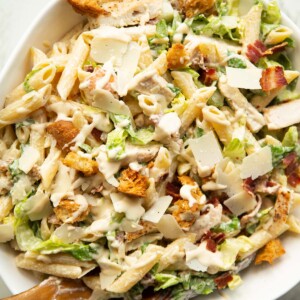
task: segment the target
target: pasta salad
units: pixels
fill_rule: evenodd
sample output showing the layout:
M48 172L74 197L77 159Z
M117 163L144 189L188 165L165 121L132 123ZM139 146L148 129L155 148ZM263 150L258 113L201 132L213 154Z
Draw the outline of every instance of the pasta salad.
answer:
M293 69L290 53L294 49L293 30L281 24L281 13L276 1L265 2L257 1L243 11L238 0L199 0L173 1L163 0L97 1L67 0L76 11L87 16L86 20L74 28L46 52L31 48L31 70L24 79L5 99L5 106L0 112L0 242L10 244L17 252L16 265L21 268L53 276L82 280L93 291L91 299L166 299L183 300L228 288L233 290L243 283L240 272L253 264L272 263L286 253L279 237L288 231L300 234L300 221L292 212L300 202L300 152L298 135L300 119L300 95L296 87L299 72Z

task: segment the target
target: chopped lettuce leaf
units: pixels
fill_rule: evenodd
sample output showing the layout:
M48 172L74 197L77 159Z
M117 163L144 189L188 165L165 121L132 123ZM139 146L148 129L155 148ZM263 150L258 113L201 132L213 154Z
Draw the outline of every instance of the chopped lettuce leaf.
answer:
M19 168L19 160L18 159L14 160L11 164L9 164L8 168L11 175L15 182L18 179L21 174L23 174L23 170L22 172Z
M288 89L282 89L284 90L280 91L276 99L280 102L281 102L299 99L300 97L300 93L297 91L292 91Z
M217 0L216 3L216 8L219 15L222 16L228 15L231 16L238 16L239 14L239 8L240 0Z
M281 21L281 14L279 6L277 0L273 0L269 2L268 3L265 7L262 14L262 22L270 24L279 24Z
M86 144L82 144L78 147L86 153L91 153L93 149L92 148L92 147Z
M108 157L112 159L116 159L118 160L122 159L125 153L125 142L128 135L127 131L124 129L117 127L107 135L107 141L106 145L108 152Z
M265 39L270 32L275 29L280 25L276 24L273 24L263 23L262 21L261 28L262 39L265 40Z
M31 86L29 82L32 77L38 72L42 69L35 69L37 70L33 70L26 75L23 85L23 87L26 93L28 93L34 90L35 89Z
M284 157L294 150L294 147L290 147L276 146L271 146L272 158L272 162L274 167L279 165L282 161Z
M213 231L218 232L230 233L240 229L241 228L239 219L238 217L234 217L233 219L227 222L221 224L217 226L212 229Z
M155 275L155 281L159 283L160 285L154 289L157 291L161 289L165 289L171 286L172 286L176 285L182 281L181 278L175 275L171 274L169 274L159 273Z
M175 94L175 97L178 97L181 93L181 89L177 87L170 83L169 82L168 86L171 91Z
M244 60L236 57L232 57L234 58L229 59L227 63L228 67L244 69L248 67L247 66ZM233 53L229 51L228 54L228 56L231 56Z
M206 17L202 14L199 15L189 19L186 19L185 22L192 30L195 34L200 34L205 26L209 23L209 22Z
M164 111L165 113L176 112L179 116L183 114L187 107L187 102L183 94L180 93L179 95L175 97L171 103L171 108L169 108Z
M285 135L283 139L282 144L285 147L295 147L297 145L299 137L298 136L298 131L296 126L293 126L289 128Z
M235 161L241 161L246 155L245 149L243 144L239 139L235 138L223 149L223 155L226 157L228 157Z
M130 139L133 144L144 145L148 144L149 143L153 140L154 136L154 132L153 128L149 127L150 128L142 128L132 134L129 133L131 137L130 138Z
M198 138L202 137L205 133L203 129L199 127L196 128L195 137Z
M219 108L224 106L224 96L218 91L220 90L216 90L212 96L208 101L208 105L212 105L217 107Z
M35 120L34 120L30 118L27 119L21 122L15 124L15 128L17 129L22 127L29 126L35 123Z
M149 39L149 45L152 50L154 50L159 54L168 49L169 47L168 27L167 23L165 19L161 19L156 25L156 32L155 36Z
M156 36L157 38L161 38L168 37L168 27L166 22L167 21L163 19L159 21L156 25Z
M230 16L222 16L220 17L212 16L208 18L209 23L202 28L201 33L208 36L212 36L215 35L221 38L227 39L238 42L240 40L239 23L239 19L238 17Z

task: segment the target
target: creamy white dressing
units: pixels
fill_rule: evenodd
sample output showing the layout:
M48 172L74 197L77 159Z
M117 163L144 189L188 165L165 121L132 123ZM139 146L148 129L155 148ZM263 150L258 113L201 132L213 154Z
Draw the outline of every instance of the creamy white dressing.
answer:
M178 113L172 112L174 113L169 113L164 115L160 118L158 123L155 129L155 140L161 141L161 140L172 137L173 135L178 134L179 130L181 126L181 121L177 114Z

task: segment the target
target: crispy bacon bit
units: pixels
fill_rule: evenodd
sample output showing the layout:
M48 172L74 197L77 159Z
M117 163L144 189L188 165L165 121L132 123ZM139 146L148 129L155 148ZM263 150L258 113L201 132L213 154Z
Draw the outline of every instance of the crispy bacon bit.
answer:
M265 52L267 49L267 47L259 40L258 40L253 44L248 45L246 55L251 62L255 64L258 63L259 59L263 57Z
M255 190L255 186L256 184L255 180L254 180L250 177L246 179L245 179L243 183L243 187L246 192L250 194L253 194Z
M206 247L206 249L214 253L217 251L217 245L213 239L209 239L205 242L207 242Z
M255 261L255 265L258 265L262 263L263 262L267 262L270 264L271 264L277 259L286 253L279 239L275 239L267 243L266 245L260 252L256 257Z
M202 70L200 78L201 82L203 82L203 84L207 86L211 86L214 81L218 80L218 74L215 68L209 68L205 70Z
M300 166L297 158L297 154L294 152L292 152L286 156L283 160L283 164L285 167L285 175L286 173L288 183L293 187L295 187L300 184Z
M278 66L274 66L263 70L262 74L262 78L260 79L260 83L263 91L264 91L268 92L272 90L281 88L287 85L288 84L286 79L284 75L284 71L282 67Z
M220 203L219 198L217 197L212 197L208 199L207 204L211 204L215 207L219 205Z
M225 273L223 274L218 277L214 279L214 281L217 287L218 290L223 289L227 287L228 283L232 281L233 280L233 276L229 273Z
M166 186L166 195L168 195L172 197L174 202L175 201L176 201L180 199L181 198L180 195L180 187L172 183L168 182Z
M280 44L272 47L266 50L263 55L264 56L272 55L276 53L284 51L285 49L288 44L287 42L284 42Z
M101 136L102 132L99 130L95 128L94 127L91 133L93 137L94 137L97 142L101 142Z
M167 55L168 68L171 69L177 69L182 68L186 66L188 62L187 54L185 50L184 45L179 43L175 43L177 44L173 44L171 48L168 50Z
M209 240L213 240L216 245L218 245L224 242L226 235L223 233L212 232L210 229L207 233L202 236L200 242L206 241Z

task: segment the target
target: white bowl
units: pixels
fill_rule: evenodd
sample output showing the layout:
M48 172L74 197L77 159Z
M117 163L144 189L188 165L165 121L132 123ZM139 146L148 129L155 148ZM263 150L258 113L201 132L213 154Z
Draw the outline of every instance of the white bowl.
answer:
M0 106L3 105L4 96L20 83L29 70L29 49L33 46L43 49L43 42L46 40L52 43L58 40L74 26L83 19L73 11L66 1L58 0L53 0L43 11L35 21L26 33L0 75ZM227 299L234 300L273 300L279 297L288 291L300 281L300 239L297 235L288 234L283 237L283 243L287 253L277 262L271 266L267 265L250 268L241 275L245 283L235 291L227 291L223 293ZM16 268L14 261L15 254L11 248L6 245L0 245L0 275L7 286L12 293L17 294L32 287L38 283L38 280L29 272ZM283 23L293 29L296 42L296 47L300 49L300 30L285 16L283 16ZM300 56L293 56L295 69L300 70ZM223 297L214 294L200 299L212 300L223 299ZM298 213L300 218L300 209Z

